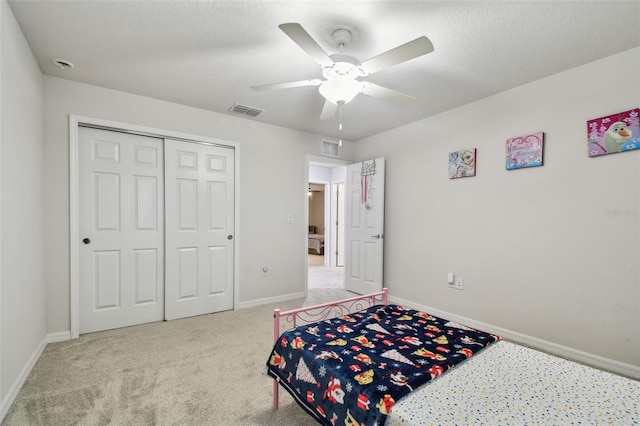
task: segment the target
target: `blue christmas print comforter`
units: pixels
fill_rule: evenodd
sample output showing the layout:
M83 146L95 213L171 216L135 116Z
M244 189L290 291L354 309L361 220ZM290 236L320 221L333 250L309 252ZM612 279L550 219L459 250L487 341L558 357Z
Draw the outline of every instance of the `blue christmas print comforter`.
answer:
M279 381L302 407L320 423L326 425L382 425L395 402L419 386L435 378L501 338L419 311L396 305L377 305L356 313L303 326L284 332L274 346L267 362L268 374Z

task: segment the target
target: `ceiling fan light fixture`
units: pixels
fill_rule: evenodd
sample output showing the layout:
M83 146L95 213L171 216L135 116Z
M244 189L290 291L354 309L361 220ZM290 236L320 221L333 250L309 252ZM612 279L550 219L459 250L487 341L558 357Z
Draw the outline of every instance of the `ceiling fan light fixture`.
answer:
M334 79L322 83L319 88L319 93L329 101L337 105L345 104L351 101L356 95L362 91L362 83L356 80L348 79Z

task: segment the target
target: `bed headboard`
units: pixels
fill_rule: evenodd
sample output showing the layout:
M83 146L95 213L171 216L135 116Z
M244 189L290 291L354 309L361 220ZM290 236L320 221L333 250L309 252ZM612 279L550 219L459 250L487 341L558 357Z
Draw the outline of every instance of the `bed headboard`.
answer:
M316 226L310 225L309 226L309 234L315 234L316 232Z
M280 311L280 309L274 309L274 342L276 342L280 334L280 318L295 328L300 325L321 321L329 318L336 317L358 311L380 303L388 305L388 289L385 287L379 292L367 294L331 302L284 311Z

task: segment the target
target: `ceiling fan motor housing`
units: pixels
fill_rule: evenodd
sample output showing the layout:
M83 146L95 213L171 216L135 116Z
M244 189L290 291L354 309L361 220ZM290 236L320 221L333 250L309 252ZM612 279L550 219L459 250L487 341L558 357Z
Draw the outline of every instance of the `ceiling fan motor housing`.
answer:
M335 54L330 56L334 63L332 66L323 67L322 72L324 77L329 80L338 78L353 79L364 76L364 74L360 66L360 62L355 58L351 56L339 54Z
M352 36L351 32L346 29L339 28L333 32L331 36L332 42L342 50L345 47L351 42Z

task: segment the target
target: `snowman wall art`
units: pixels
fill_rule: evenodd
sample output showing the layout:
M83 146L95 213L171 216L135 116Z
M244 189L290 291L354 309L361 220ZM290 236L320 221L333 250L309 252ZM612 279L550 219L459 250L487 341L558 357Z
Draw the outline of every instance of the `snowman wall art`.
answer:
M587 121L588 137L588 156L593 157L614 153L640 149L640 108L630 110Z

